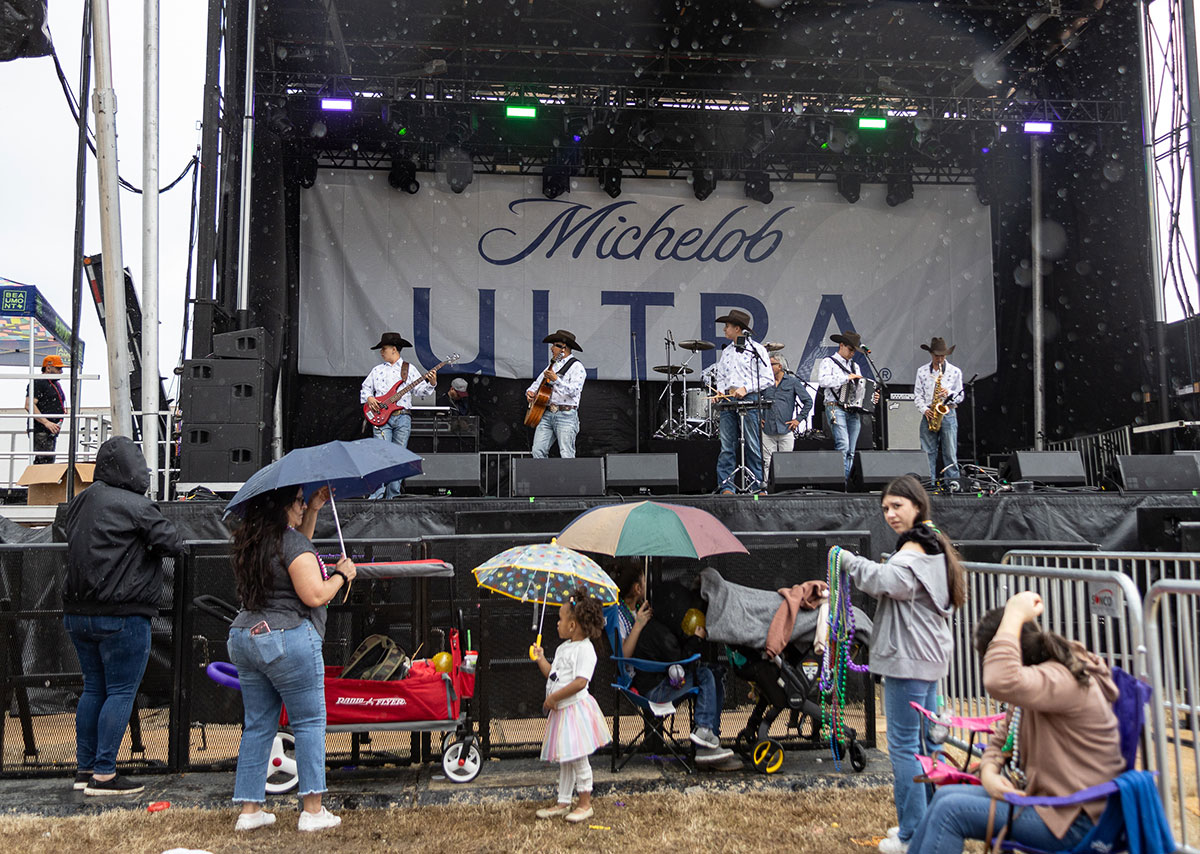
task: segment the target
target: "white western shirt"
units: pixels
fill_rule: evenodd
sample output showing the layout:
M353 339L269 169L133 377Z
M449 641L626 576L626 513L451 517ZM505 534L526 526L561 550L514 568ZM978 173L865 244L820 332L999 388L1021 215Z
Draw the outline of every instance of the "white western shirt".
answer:
M732 342L727 344L716 366L716 377L718 390L724 392L744 386L748 394L759 392L768 387L774 385L774 377L769 365L769 354L765 347L751 339L747 339L747 346L740 349Z
M551 364L551 368L558 376L558 380L551 385L551 395L549 403L553 405L579 407L582 389L587 378L586 369L578 359L564 374L561 370L562 365L575 356L571 355L556 360ZM527 389L536 393L543 379L544 372L538 374Z
M366 403L369 396L380 399L390 391L402 378L403 365L408 364L402 358L391 364L382 362L374 367L369 373L362 384L360 391L360 403ZM424 395L434 391L434 386L422 379L413 389L394 402L404 409L410 408L412 392ZM418 379L422 373L421 369L414 364L409 367L406 385Z
M923 412L931 406L937 374L931 370L931 365L927 362L917 370L914 388L914 404L919 411ZM964 399L963 377L961 370L947 361L943 367L942 380L943 398L947 404L958 404Z
M820 362L818 384L824 391L822 398L823 402L838 403L838 390L848 381L847 377L851 374L863 375L854 361L843 359L839 354L835 353ZM844 366L847 370L843 371L838 365Z

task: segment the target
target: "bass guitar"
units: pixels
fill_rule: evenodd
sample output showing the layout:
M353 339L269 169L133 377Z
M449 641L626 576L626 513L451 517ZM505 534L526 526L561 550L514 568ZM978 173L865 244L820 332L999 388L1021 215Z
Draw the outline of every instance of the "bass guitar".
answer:
M404 379L399 380L387 393L376 399L380 405L379 411L371 411L369 403L363 403L363 414L367 421L377 428L386 425L392 414L401 408L398 403L404 396L424 381L429 374L435 372L447 364L454 364L460 359L460 355L455 353L406 385Z

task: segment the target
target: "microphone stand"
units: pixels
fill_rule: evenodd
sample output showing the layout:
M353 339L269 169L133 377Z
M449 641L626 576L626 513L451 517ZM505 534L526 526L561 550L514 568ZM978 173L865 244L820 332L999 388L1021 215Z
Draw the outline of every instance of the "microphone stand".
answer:
M978 377L977 373L964 385L970 389L971 403L972 427L972 461L978 466L977 447L977 437L976 420L975 397L974 385Z
M633 391L634 391L635 411L634 427L635 431L635 453L640 453L640 374L638 362L638 344L636 331L632 331L632 341L633 345L632 356Z
M758 481L757 485L759 489L765 488L767 473L762 470L764 457L763 448L763 406L765 397L761 389L755 394L759 395L755 404L755 420L760 442L760 465L761 477L751 474ZM753 345L753 340L750 334L746 333L745 337L749 348L755 359L755 377L756 385L761 385L761 368L764 364L762 356ZM769 368L769 364L764 365Z

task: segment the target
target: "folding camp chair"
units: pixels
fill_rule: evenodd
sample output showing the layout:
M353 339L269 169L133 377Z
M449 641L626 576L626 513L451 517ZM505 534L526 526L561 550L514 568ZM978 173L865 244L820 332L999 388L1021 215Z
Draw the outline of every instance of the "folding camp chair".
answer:
M662 662L622 657L617 635L616 605L606 610L605 631L612 654L611 659L616 668L616 680L612 686L617 692L613 712L612 772L616 772L628 762L639 743L646 745L661 743L663 749L676 758L688 773L692 773L694 748L689 738L681 741L674 736L674 716L680 703L695 699L700 690L695 686L683 692L670 703L664 704L653 703L634 689L627 667L646 673L665 674L673 664L686 668L699 660L699 653L678 661ZM632 707L641 722L641 728L637 735L626 744L621 745L620 728L622 701Z
M977 743L978 736L991 734L993 725L1004 718L1003 714L978 717L953 716L942 718L914 701L909 704L923 716L922 725L925 743L929 745L944 743L945 738L937 740L931 731L933 725L962 730L967 736L965 742L967 746L961 765L957 766L951 761L950 755L943 750L930 750L930 755L915 754L923 773L913 778L915 782L931 783L936 786L951 784L963 784L980 785L975 766L970 765L971 758L977 752L981 754L987 743Z

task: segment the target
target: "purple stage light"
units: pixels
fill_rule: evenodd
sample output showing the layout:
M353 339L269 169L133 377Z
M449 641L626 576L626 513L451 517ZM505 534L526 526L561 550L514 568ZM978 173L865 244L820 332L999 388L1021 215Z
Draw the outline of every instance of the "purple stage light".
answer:
M990 152L990 147L986 146L984 146L980 148L981 153L986 154Z
M1053 132L1053 125L1051 122L1039 121L1026 121L1024 124L1024 132L1028 134L1049 134Z
M328 111L351 111L353 107L352 99L346 98L321 98L321 109Z

